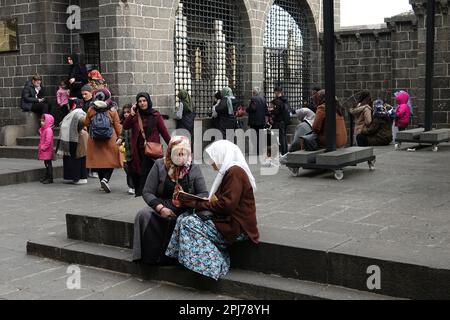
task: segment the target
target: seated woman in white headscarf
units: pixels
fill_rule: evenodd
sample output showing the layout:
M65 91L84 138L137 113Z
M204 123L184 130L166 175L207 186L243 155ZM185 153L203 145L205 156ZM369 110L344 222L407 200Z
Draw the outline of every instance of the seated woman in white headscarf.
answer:
M166 252L167 256L175 258L188 269L217 280L229 272L230 262L228 246L234 242L250 239L253 243L258 243L259 233L257 226L254 192L256 188L256 183L241 151L237 146L226 140L219 140L207 148L206 152L210 159L210 164L218 172L209 195L209 201L193 200L180 202L181 204L195 209L192 215L183 215L179 217Z
M312 129L315 117L315 113L308 108L302 108L298 110L297 109L296 114L300 122L296 128L294 137L291 145L288 152L295 152L301 150L301 137L308 134L312 132Z
M147 178L143 191L143 199L149 206L139 211L136 217L134 227L133 260L151 264L168 264L173 262L164 255L168 243L171 237L175 222L178 216L191 209L182 206L177 202L172 199L175 192L181 189L186 192L193 194L200 197L207 197L208 193L203 175L198 164L192 164L191 145L189 139L184 136L176 136L171 138L167 149L165 158L156 160Z

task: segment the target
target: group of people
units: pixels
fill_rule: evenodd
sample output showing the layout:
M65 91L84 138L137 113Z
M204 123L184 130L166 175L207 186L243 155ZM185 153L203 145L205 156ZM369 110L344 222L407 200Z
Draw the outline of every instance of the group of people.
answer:
M46 172L41 183L53 183L53 125L61 127L57 150L63 157L64 179L76 184L87 184L88 169L97 173L101 190L107 193L112 192L109 183L115 168L124 168L127 176L128 192L144 199L148 206L137 213L134 226L133 260L151 264L170 264L179 263L191 270L217 280L228 272L230 265L229 246L235 242L249 240L258 244L259 234L257 226L255 199L256 183L242 152L233 142L226 140L226 129L236 129L240 104L230 88L226 87L215 95L216 103L212 109L215 126L222 132L224 140L216 141L206 148L207 162L218 173L208 193L203 174L199 166L192 161L192 144L189 137L182 135L171 137L159 112L154 109L151 97L147 92L137 93L135 104L128 104L119 109L99 72L92 74L98 79L93 83L83 67L68 59L72 66L69 78L61 83L57 94L58 108L62 108L54 119L44 98L41 77L35 76L24 88L22 106L24 110L42 113L38 159L44 161ZM279 129L279 148L282 155L301 150L315 150L326 145L326 115L325 90L316 87L307 105L299 110L292 110L281 88L275 88L274 99L267 104L259 89L255 86L247 110L249 127L257 131L259 155L259 132L268 128ZM387 109L383 101L372 102L369 92L362 91L357 104L348 111L355 120L355 139L360 146L389 144L392 140L392 111ZM186 90L179 90L176 112L177 129L186 129L192 138L195 114L192 98ZM409 123L408 93L400 92L395 96L399 105L395 111L395 126L402 131ZM339 149L347 144L347 130L344 118L344 111L336 98L336 145ZM297 116L300 122L297 126L292 144L287 144L287 129L292 116ZM161 143L161 136L168 146L164 154Z

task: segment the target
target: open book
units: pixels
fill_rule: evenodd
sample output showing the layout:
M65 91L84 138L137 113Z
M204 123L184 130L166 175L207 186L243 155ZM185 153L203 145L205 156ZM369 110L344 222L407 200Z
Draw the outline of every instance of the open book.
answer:
M183 201L190 201L194 200L199 201L209 201L209 199L207 197L206 199L189 193L183 192L185 191L180 191L178 194L178 200Z

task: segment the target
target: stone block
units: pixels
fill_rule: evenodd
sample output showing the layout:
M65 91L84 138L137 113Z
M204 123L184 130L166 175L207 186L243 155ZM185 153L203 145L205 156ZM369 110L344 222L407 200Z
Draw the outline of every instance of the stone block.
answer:
M424 132L424 128L415 128L417 129L413 129L402 131L397 133L397 138L395 138L399 141L404 140L418 140L422 132L423 133Z
M305 151L305 150L289 153L287 157L287 161L290 163L300 163L298 164L307 163L315 163L317 155L321 154L325 152L325 148L317 151Z
M423 142L437 142L445 140L450 138L450 129L439 129L437 130L430 131L428 132L424 132L420 134L420 141Z
M16 144L16 142L17 138L25 135L25 131L26 127L23 125L9 125L1 128L0 135L0 145L5 146L12 146Z
M345 150L355 152L356 154L356 160L367 158L373 156L373 147L350 147L345 149Z
M335 151L321 154L317 155L316 160L316 164L321 165L328 165L337 166L341 165L345 163L351 162L356 160L356 152L350 150L343 149Z

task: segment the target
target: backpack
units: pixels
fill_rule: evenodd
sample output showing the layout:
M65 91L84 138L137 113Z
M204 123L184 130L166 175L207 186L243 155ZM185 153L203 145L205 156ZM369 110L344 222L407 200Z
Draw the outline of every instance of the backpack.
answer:
M108 110L102 111L97 110L96 114L93 118L90 125L90 135L92 139L97 140L107 140L111 139L112 135L112 125L111 120L106 112Z

